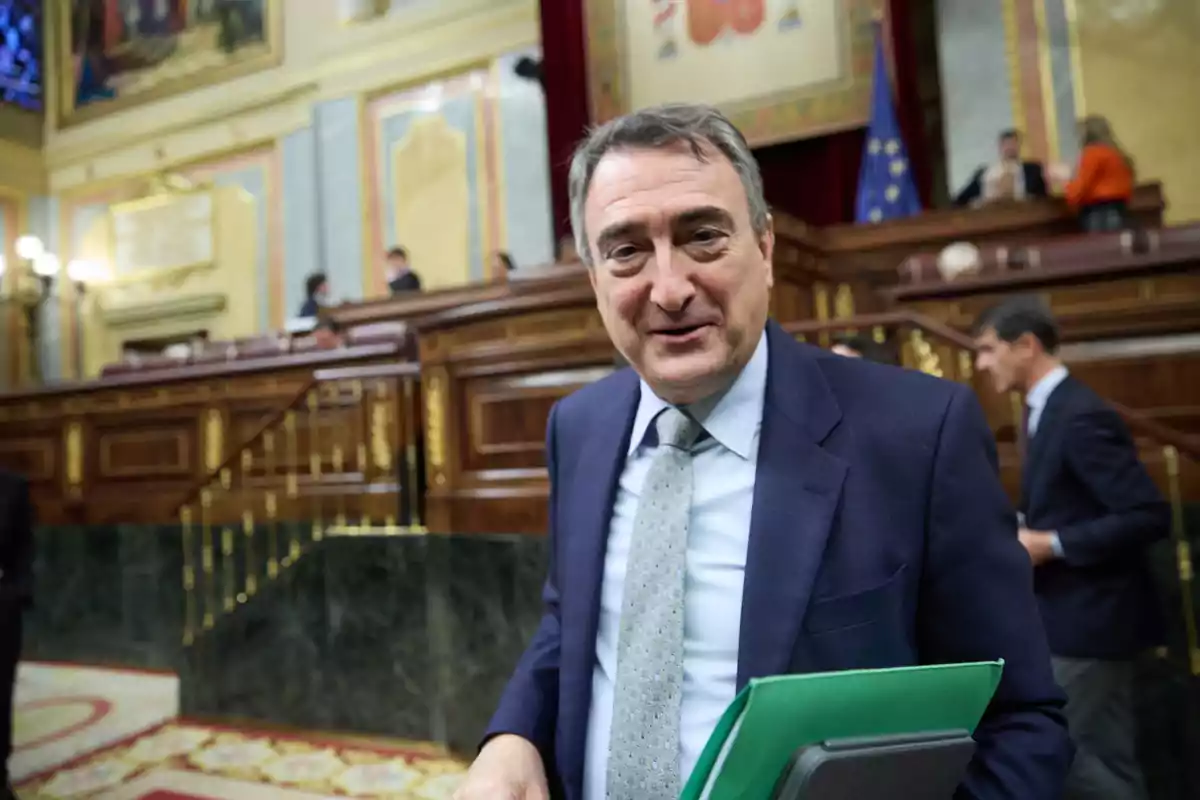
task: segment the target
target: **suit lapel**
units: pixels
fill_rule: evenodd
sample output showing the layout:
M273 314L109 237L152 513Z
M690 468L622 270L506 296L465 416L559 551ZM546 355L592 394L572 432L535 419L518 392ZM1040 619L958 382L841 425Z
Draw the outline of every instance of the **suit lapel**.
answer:
M579 448L571 453L575 459L570 484L557 500L565 511L559 515L571 528L558 530L562 605L561 610L561 674L573 681L578 691L564 693L561 698L560 716L565 734L563 766L572 772L561 777L578 792L582 791L582 773L599 616L600 598L609 528L618 481L623 468L640 393L637 374L626 369L615 377L616 382L606 404L594 410L594 416ZM569 766L578 765L578 774Z
M836 399L814 357L772 322L768 327L769 362L744 585L739 648L738 689L751 678L786 672L835 518L847 466L844 461L820 446L842 418Z
M1068 375L1049 395L1038 419L1037 432L1027 440L1025 461L1022 467L1022 482L1021 489L1022 505L1028 513L1032 498L1032 494L1038 485L1036 476L1049 441L1054 438L1058 419L1067 401L1070 390L1069 384L1072 379Z

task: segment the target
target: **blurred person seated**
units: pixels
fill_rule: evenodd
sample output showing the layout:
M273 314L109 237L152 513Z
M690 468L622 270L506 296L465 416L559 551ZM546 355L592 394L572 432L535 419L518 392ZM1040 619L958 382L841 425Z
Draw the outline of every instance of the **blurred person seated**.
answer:
M1134 161L1118 143L1106 118L1091 114L1078 123L1081 152L1075 176L1065 183L1063 191L1068 204L1078 215L1082 229L1086 232L1112 232L1126 229L1130 224L1129 203L1134 191L1136 177ZM1067 176L1060 174L1054 177L1064 180Z
M898 366L899 362L892 350L886 344L878 342L867 336L856 334L844 334L836 337L830 349L833 353L850 358L859 358L883 364Z
M394 246L388 251L386 259L386 272L388 288L392 296L406 292L419 292L422 288L419 276L412 270L407 250L401 246Z
M322 308L328 305L329 286L326 274L321 271L308 276L305 283L305 299L300 308L297 316L303 318L317 317Z
M999 161L980 167L969 182L954 199L954 204L961 207L978 206L997 201L1019 201L1031 198L1047 197L1048 192L1043 166L1037 161L1022 161L1021 156L1021 135L1016 129L1002 131L998 139Z
M345 344L341 328L334 320L326 317L319 320L311 335L317 350L329 350L341 347Z

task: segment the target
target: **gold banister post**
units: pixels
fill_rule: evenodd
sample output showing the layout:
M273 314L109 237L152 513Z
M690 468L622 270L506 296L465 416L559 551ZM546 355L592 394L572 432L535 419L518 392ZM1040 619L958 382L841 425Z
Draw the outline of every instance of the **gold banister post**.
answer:
M275 431L267 431L264 436L264 462L266 490L264 500L267 523L267 579L277 578L279 569L277 516L278 504L276 486Z
M191 506L185 506L180 512L182 546L183 550L183 583L185 604L183 642L184 646L191 646L194 642L195 633L197 625L197 606L195 594L196 576L193 548L193 518Z
M1198 638L1193 595L1194 573L1189 543L1184 526L1182 493L1180 485L1180 468L1178 451L1174 446L1168 445L1163 448L1168 480L1168 493L1172 516L1171 533L1180 585L1181 600L1188 664L1192 676L1200 676L1200 644Z
M298 498L298 487L299 451L297 439L296 413L290 409L285 416L286 456L286 494L289 501L288 507L293 516L297 515L299 505ZM302 519L291 519L288 536L289 540L288 549L282 560L282 566L287 567L300 556L300 544L298 538L298 526L302 523Z
M201 562L204 582L204 609L202 619L202 627L207 630L212 628L215 621L216 593L214 572L214 553L211 521L212 491L210 487L206 487L201 492Z
M310 542L319 542L323 534L323 496L320 490L322 478L322 463L321 440L319 429L320 391L318 387L311 390L307 398L308 418L309 469L311 482L310 493L313 510L310 534Z

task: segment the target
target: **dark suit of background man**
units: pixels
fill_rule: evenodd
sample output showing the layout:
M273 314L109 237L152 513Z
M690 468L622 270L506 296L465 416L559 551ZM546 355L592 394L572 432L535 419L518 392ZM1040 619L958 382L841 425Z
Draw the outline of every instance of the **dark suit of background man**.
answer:
M21 645L21 615L31 598L33 545L32 532L32 512L27 485L23 479L0 472L0 800L9 800L12 796L8 783L7 761L11 750L12 696Z
M420 291L422 287L419 276L412 270L407 250L399 245L390 249L387 254L387 275L389 291L393 295L405 292Z
M1014 298L984 314L977 326L978 368L990 374L998 392L1019 391L1026 397L1026 451L1022 471L1020 537L1035 565L1035 587L1052 654L1055 676L1068 695L1067 718L1078 750L1068 785L1068 798L1144 799L1146 792L1136 753L1131 692L1134 655L1161 642L1161 619L1146 563L1147 547L1169 531L1169 509L1139 460L1135 446L1119 415L1088 387L1071 377L1056 354L1060 336L1053 316L1036 298Z
M974 174L971 180L954 199L954 204L963 207L984 204L998 200L1018 200L1046 197L1048 193L1043 166L1038 162L1021 160L1021 134L1015 130L1005 130L998 137L999 161L980 167Z
M464 800L545 797L548 785L570 800L674 800L726 705L751 678L770 675L1005 658L999 691L976 732L978 749L958 798L1057 798L1069 764L1070 745L1032 590L1031 568L1015 536L1014 515L998 480L994 445L977 401L964 386L803 346L768 319L774 240L758 168L741 135L719 112L701 105L641 110L595 130L577 152L570 171L572 218L606 330L631 365L563 400L551 412L547 434L552 558L545 590L546 614L500 701L485 743L458 796Z

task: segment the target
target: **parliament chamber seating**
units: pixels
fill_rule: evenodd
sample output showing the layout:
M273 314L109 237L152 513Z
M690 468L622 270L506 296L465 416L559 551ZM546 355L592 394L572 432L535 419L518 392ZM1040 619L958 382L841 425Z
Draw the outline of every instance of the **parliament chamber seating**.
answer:
M555 400L615 369L615 353L604 330L583 265L565 264L517 271L508 280L339 306L328 311L343 336L339 346L319 350L313 336L263 336L244 341L209 343L188 359L143 358L137 365L114 365L98 380L0 396L0 462L31 476L40 516L46 523L179 525L183 539L187 642L202 634L323 539L370 533L544 534L548 486L543 451L546 419ZM1200 241L1196 228L1154 229L1163 204L1157 187L1142 188L1137 199L1146 223L1146 240L1071 236L1066 211L1050 202L975 211L933 212L902 223L820 229L780 216L772 314L796 337L826 346L838 332L855 330L892 343L908 367L974 386L996 434L1005 485L1016 494L1020 401L995 395L974 371L969 325L984 307L1013 292L1038 292L1062 319L1071 369L1115 402L1130 423L1152 474L1179 509L1200 501L1200 361L1196 344L1181 337L1200 326ZM1021 268L996 268L946 282L926 266L913 281L904 263L934 264L940 247L959 241L1026 254ZM1176 559L1191 568L1190 545L1181 523L1176 526Z

